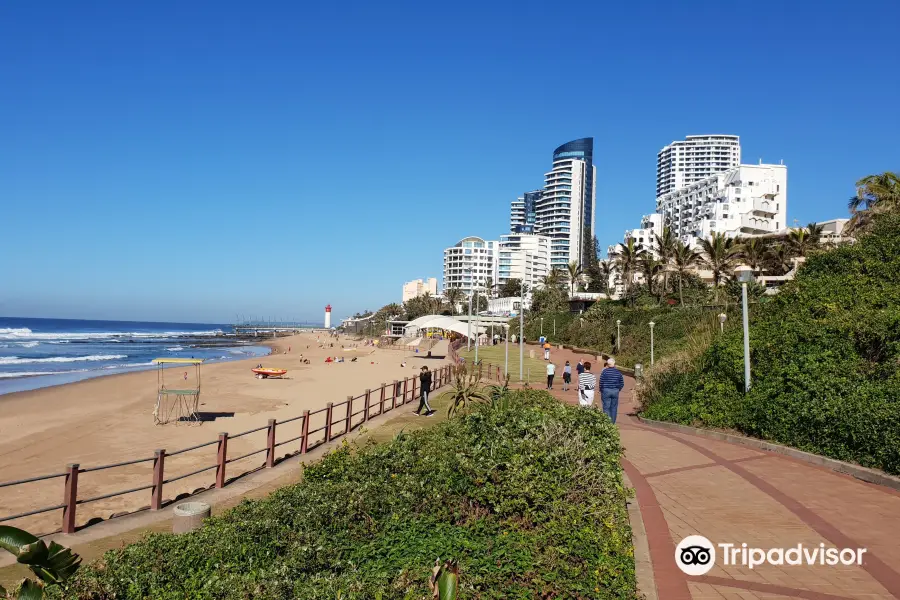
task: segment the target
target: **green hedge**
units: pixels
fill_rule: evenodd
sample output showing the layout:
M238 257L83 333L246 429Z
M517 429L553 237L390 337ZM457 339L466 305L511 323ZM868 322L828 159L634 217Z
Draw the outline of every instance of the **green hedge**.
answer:
M695 363L655 376L643 390L644 414L649 418L705 426L733 428L758 437L793 446L808 451L900 474L900 216L883 217L872 232L855 243L811 257L792 281L771 302L752 311L751 338L752 389L744 396L742 335L739 330L728 331Z
M101 561L81 571L66 597L173 600L196 599L427 598L429 569L438 557L461 559L461 598L636 598L633 551L626 507L627 495L619 464L621 450L617 431L600 412L564 406L543 392L526 391L509 394L503 406L477 406L472 413L421 431L400 435L390 443L358 449L347 445L306 470L303 483L281 489L264 500L247 501L187 535L152 534L140 542L106 554Z
M571 345L578 348L591 349L597 354L604 353L614 355L619 365L631 367L636 363L650 365L650 333L649 322L654 321L654 354L657 361L687 349L700 337L703 348L719 330L717 315L725 309L729 314L726 330L740 326L740 318L735 306L702 307L698 306L672 307L665 306L629 308L616 301L602 301L595 304L581 316L568 313L550 313L529 315L525 329L526 340L537 341L542 333L553 343ZM621 351L615 351L617 320L621 321ZM518 331L518 321L511 324L513 334ZM556 323L556 334L554 335L554 319ZM543 316L543 327L539 320Z

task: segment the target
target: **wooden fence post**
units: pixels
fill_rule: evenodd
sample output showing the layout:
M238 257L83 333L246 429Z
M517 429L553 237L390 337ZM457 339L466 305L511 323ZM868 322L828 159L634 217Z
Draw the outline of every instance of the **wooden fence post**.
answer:
M268 419L267 447L266 468L273 468L275 461L276 427L276 419Z
M412 381L412 387L410 401L414 403L417 396L416 395L416 388L418 380L418 378L413 376Z
M308 447L309 424L310 418L310 410L305 410L303 414L302 436L301 445L301 454L306 454Z
M366 388L365 395L365 402L363 416L363 424L369 420L371 390Z
M406 402L408 387L409 378L405 378L403 382L403 385L402 396L400 404L402 405L406 403Z
M381 387L380 396L380 409L378 414L380 415L384 413L385 403L385 395L387 383L383 383Z
M344 435L349 434L351 430L352 409L353 397L348 395L347 399L346 422Z
M153 473L153 486L151 496L151 510L160 510L162 506L164 474L165 449L159 449L154 452Z
M75 521L77 501L77 490L78 476L80 465L76 463L72 464L68 464L66 470L64 494L64 502L62 532L65 534L70 534L75 532Z
M223 432L219 433L218 444L218 450L216 476L216 488L223 488L225 484L225 478L227 459L227 452L228 432Z
M333 404L329 402L326 407L326 417L325 440L326 442L330 442L332 438L331 437L332 422Z
M397 397L400 385L398 380L393 380L392 388L391 405L391 411L396 407L396 397Z

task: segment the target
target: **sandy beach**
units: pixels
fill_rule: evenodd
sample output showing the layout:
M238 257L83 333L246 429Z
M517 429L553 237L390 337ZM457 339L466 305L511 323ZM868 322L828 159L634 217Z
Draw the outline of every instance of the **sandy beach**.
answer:
M302 334L267 342L273 350L272 356L202 366L201 412L224 414L201 424L172 423L156 426L152 415L157 396L157 374L155 370L110 376L43 389L0 396L0 482L63 472L68 463L77 463L83 468L153 456L154 449L176 450L216 439L219 432L237 433L266 425L268 419L287 419L364 392L366 388L378 388L383 383L415 375L423 363L435 367L444 362L405 352L364 347L342 350L341 345L354 343L342 337L332 347L319 348L314 335ZM0 489L0 517L63 503L63 478L59 478ZM80 474L79 500L151 483L152 463L141 464ZM79 505L76 522L80 525L95 517L107 518L113 513L134 510L149 504L150 490ZM215 463L215 445L166 459L166 479ZM60 529L61 510L4 523L45 533ZM214 470L166 485L165 498L210 485L214 480ZM239 456L265 446L265 430L229 441L228 456ZM288 378L257 380L249 370L260 362L267 367L288 369ZM259 466L265 458L263 453L229 465L228 477ZM279 440L300 435L299 420L278 431ZM345 363L326 364L325 356L344 355ZM299 443L279 447L279 456L299 449ZM175 367L165 373L176 381L185 369Z

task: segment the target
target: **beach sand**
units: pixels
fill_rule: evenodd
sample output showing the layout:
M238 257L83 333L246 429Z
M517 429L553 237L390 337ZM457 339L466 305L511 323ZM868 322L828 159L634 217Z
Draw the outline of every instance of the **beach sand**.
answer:
M202 366L202 381L199 410L204 413L235 413L198 424L174 423L156 426L152 415L157 399L157 374L155 370L104 377L49 388L0 396L0 482L63 472L69 462L85 468L153 456L154 449L176 450L216 440L219 432L233 434L263 426L271 419L284 420L363 393L367 389L415 375L424 363L435 369L444 360L426 360L424 356L396 350L373 350L370 346L341 351L341 345L355 343L343 337L338 341L322 338L337 347L319 348L314 335L302 334L266 342L274 350L271 356ZM79 500L151 484L152 462L79 474ZM0 517L63 503L64 478L0 488ZM149 505L150 489L79 505L76 524L81 525L95 517L107 518L114 513L133 510ZM166 459L165 479L216 464L216 444ZM44 534L60 529L61 510L4 523ZM165 485L165 499L211 485L215 479L214 469ZM229 440L228 457L236 457L266 447L266 430ZM257 467L265 461L265 452L227 465L228 478ZM289 369L286 379L256 379L249 370L261 362L266 367ZM276 428L278 441L300 435L300 420ZM177 387L186 368L179 365L166 370L167 387ZM277 457L299 449L299 441L278 448ZM325 364L325 356L344 355L345 363ZM324 425L324 415L311 419L311 430ZM310 365L301 364L304 357L311 361ZM363 408L359 400L353 411ZM343 414L336 410L334 422Z

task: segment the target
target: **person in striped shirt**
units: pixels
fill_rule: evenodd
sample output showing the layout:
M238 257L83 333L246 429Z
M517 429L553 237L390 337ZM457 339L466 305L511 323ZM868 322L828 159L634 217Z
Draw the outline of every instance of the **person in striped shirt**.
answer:
M594 394L596 386L596 377L590 372L591 366L591 362L585 362L583 366L584 370L578 377L579 405L586 407L592 406L594 398Z
M624 379L621 373L615 366L615 359L610 357L607 362L607 367L602 371L600 379L600 385L602 404L604 413L608 415L614 425L616 422L619 399L619 394L624 386Z

